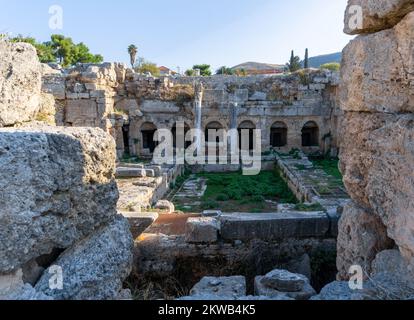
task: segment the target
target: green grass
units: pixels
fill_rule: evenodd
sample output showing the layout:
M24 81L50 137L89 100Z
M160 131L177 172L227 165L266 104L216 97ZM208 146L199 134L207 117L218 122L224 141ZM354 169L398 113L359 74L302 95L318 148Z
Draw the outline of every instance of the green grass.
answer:
M325 159L311 158L310 160L312 161L315 166L315 167L319 168L323 170L329 175L342 180L342 175L339 169L339 160L337 159Z
M204 173L198 175L207 179L207 189L202 199L203 202L208 203L217 204L217 202L236 201L240 204L252 204L263 203L266 199L271 200L276 200L280 203L298 203L294 195L290 190L285 182L280 176L279 172L275 170L273 171L262 171L258 176L243 176L240 172L234 173L217 174L215 173Z

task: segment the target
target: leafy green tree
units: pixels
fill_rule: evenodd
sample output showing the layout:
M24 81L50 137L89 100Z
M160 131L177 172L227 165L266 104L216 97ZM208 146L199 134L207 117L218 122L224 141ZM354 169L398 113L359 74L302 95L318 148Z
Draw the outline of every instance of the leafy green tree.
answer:
M333 71L339 71L341 66L340 67L340 63L333 62L331 63L327 63L320 66L320 69L325 69Z
M139 66L135 68L136 72L141 73L151 73L151 75L156 77L160 75L160 71L157 65L156 64L142 58L141 57Z
M236 75L241 77L246 76L248 75L247 71L243 68L239 69L234 71L236 72L234 72L235 74Z
M60 35L52 35L51 40L43 43L36 42L36 39L29 37L18 36L10 40L14 42L24 42L32 44L36 48L39 59L42 63L56 62L60 63L64 68L78 63L101 63L103 59L102 55L97 55L90 53L89 48L83 43L75 44L71 38Z
M305 53L304 68L307 69L309 68L309 52L307 47Z
M195 65L193 66L193 70L198 69L200 70L200 75L203 76L210 76L212 75L211 66L207 64L198 64L200 65Z
M291 56L289 63L287 65L290 72L294 72L299 70L301 67L300 59L299 57L294 55L294 51L292 49Z
M223 66L217 70L216 73L218 75L233 75L235 74L234 70L228 67L224 66Z
M138 52L138 48L133 44L131 44L128 48L128 52L130 56L130 62L133 69L135 65Z
M188 69L187 71L186 69L185 75L190 77L195 76L195 70L193 69Z

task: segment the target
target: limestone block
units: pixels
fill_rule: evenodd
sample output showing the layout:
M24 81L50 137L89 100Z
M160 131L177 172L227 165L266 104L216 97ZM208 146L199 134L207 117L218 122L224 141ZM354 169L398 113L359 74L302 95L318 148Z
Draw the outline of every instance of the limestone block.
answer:
M202 212L202 216L205 217L218 217L222 215L222 212L219 210L206 210Z
M221 236L224 240L228 240L232 241L237 240L248 241L256 239L269 240L276 240L292 238L325 237L329 230L329 220L326 214L321 212L311 213L300 213L291 212L287 213L264 213L259 215L255 214L236 213L234 214L224 214L220 217L221 227Z
M177 113L181 110L180 109L175 103L171 102L161 101L150 100L146 100L142 102L141 110L142 112L157 113Z
M233 276L231 277L205 277L191 289L190 294L191 296L210 295L226 297L238 298L246 295L246 278L242 276Z
M349 194L356 203L362 207L366 208L378 215L387 229L388 236L395 241L404 256L408 259L414 258L414 240L411 235L414 231L414 200L414 126L414 115L409 114L405 115L355 113L351 112L344 115L342 126L341 160L340 165L344 178L344 182Z
M102 227L91 235L64 252L53 265L60 267L63 273L63 290L49 288L49 281L53 274L46 271L35 287L37 291L52 297L56 300L110 300L117 299L122 289L123 282L130 274L132 267L132 260L133 240L129 228L128 220L119 215L106 226Z
M337 300L343 301L356 300L352 297L355 293L355 291L350 289L349 284L349 282L345 281L337 281L329 284L322 289L319 295L313 297L309 300L318 300L339 301Z
M1 58L0 69L0 127L13 125L17 123L25 122L33 120L39 108L40 103L41 83L41 65L36 54L36 50L32 45L24 43L10 43L6 41L0 41L0 54Z
M0 273L9 272L31 260L45 254L49 254L55 248L67 248L116 216L116 205L118 198L118 191L114 177L115 165L115 147L113 139L100 129L46 127L48 128L0 129L0 257Z
M136 239L157 220L159 216L158 213L152 212L148 213L134 212L128 212L124 211L119 213L127 219L130 224L130 228L133 238Z
M144 169L145 171L145 176L154 178L155 176L156 178L155 170L146 168Z
M255 285L254 287L255 291L255 295L262 296L277 297L281 295L284 295L296 300L309 300L311 297L316 295L316 291L312 287L309 282L309 280L305 283L302 290L297 292L284 292L268 287L262 282L263 278L262 276L255 277Z
M147 171L145 169L135 168L130 168L118 167L116 170L116 177L119 178L127 178L142 177L146 177L147 175L146 176Z
M342 84L339 91L340 108L345 111L376 112L385 112L389 113L414 111L414 92L413 88L414 78L414 60L411 55L414 50L414 44L412 40L414 36L414 11L405 17L401 22L392 29L385 30L377 33L365 36L360 36L350 42L343 52L343 58L341 72Z
M261 280L261 282L264 286L275 289L279 291L290 292L297 292L302 291L305 285L309 281L304 275L296 274L290 272L286 270L281 270L277 269L270 272L264 276Z
M220 228L219 223L216 219L212 218L205 217L203 218L189 218L186 225L186 241L190 243L215 243L218 239L218 233Z
M66 123L72 123L81 124L85 123L85 127L88 121L94 121L99 118L98 115L96 102L92 100L66 100L65 119Z
M29 284L25 284L23 281L23 273L21 269L20 269L15 272L11 274L4 275L0 275L0 300L20 301L47 300L53 300L53 298L47 296L42 293L38 292Z
M338 280L349 280L350 275L349 272L351 266L358 265L362 267L365 273L364 275L365 279L371 272L371 264L379 251L392 248L394 244L388 237L386 228L382 223L379 216L375 215L373 212L369 212L358 206L354 203L350 203L345 207L339 223L338 250L337 265L339 271L338 276Z
M174 204L167 200L159 200L156 204L154 208L157 209L168 212L169 213L173 213L175 212L175 208Z
M344 32L350 35L372 33L391 28L401 21L401 20L405 15L414 10L414 2L411 0L349 0L347 8L345 12L344 27ZM362 25L356 27L356 15L355 6L358 6L362 15Z
M257 91L248 99L251 101L263 101L267 100L267 94L265 92L261 92Z

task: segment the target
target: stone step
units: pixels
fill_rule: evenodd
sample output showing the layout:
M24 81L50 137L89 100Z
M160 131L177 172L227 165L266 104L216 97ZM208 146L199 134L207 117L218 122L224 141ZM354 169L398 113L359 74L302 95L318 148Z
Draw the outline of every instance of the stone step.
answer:
M273 240L281 240L291 238L323 238L329 235L330 227L330 221L328 215L323 212L314 212L310 213L298 212L291 212L287 213L264 213L258 214L242 213L224 214L219 218L221 226L221 238L226 241L248 241L258 239L270 241Z

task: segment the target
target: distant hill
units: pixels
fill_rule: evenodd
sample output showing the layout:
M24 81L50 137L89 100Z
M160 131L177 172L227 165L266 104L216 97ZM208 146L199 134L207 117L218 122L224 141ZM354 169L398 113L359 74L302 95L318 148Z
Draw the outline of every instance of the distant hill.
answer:
M271 74L276 74L283 73L285 69L284 65L273 64L254 62L247 62L238 65L231 68L234 71L239 70L243 70L249 75Z
M334 62L341 63L342 55L342 53L340 52L339 52L331 54L323 55L312 57L309 58L309 66L312 68L318 68L322 65L328 63ZM302 60L302 66L304 62Z
M242 70L240 69L249 70L255 70L259 71L273 69L277 69L284 68L284 65L273 64L254 62L246 62L233 67L232 69L235 70Z
M243 69L249 74L275 74L284 72L286 65L278 64L274 64L254 62L248 62L237 65L231 68L233 70L239 70ZM322 65L328 63L336 62L340 63L342 58L342 52L337 52L337 53L322 55L309 58L309 67L314 68L318 68ZM301 61L302 67L305 61Z

